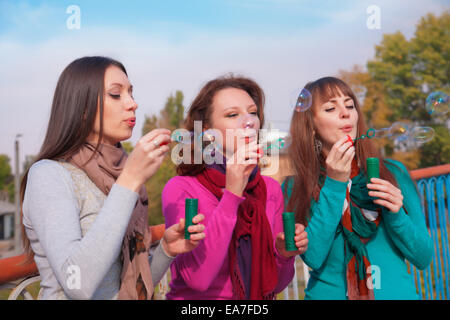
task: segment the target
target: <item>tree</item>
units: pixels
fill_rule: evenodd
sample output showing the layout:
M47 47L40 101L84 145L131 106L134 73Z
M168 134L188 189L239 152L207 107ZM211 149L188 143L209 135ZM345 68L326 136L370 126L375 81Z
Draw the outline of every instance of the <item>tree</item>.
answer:
M429 14L421 18L416 30L415 35L411 40L411 56L415 70L414 71L415 75L419 82L425 86L425 94L438 90L445 90L446 86L448 90L448 83L450 72L450 11L446 11L439 17Z
M165 185L170 179L176 175L176 167L170 158L171 150L162 163L158 171L145 183L149 198L149 222L151 225L164 223L164 219L162 213L162 208L161 197L162 191ZM174 130L182 126L184 119L184 110L185 108L183 104L184 94L180 91L176 91L175 96L171 95L168 97L165 105L158 117L156 115L146 116L142 131L142 136L154 129L163 127L173 131Z
M183 95L182 91L177 90L174 96L170 95L167 100L165 106L160 112L160 116L152 115L149 117L145 116L145 120L144 125L142 131L142 135L146 134L154 129L163 127L172 130L179 128L183 124L184 118L184 110L185 108L183 104L184 95Z
M394 111L391 121L396 121L400 119L409 119L416 122L436 122L437 118L431 118L425 108L425 101L428 94L436 90L449 91L448 79L450 74L450 12L446 11L439 17L429 14L422 18L416 28L414 37L409 41L399 32L384 35L381 44L376 46L375 58L367 63L367 68L372 78L384 85L386 102Z
M439 125L435 126L434 125L435 135L434 139L429 142L425 144L420 148L420 152L425 155L430 155L425 157L424 156L420 157L420 167L426 167L433 166L439 164L443 164L450 163L450 132L444 125Z
M372 79L383 84L386 104L391 108L393 112L390 121L396 121L403 118L408 118L414 121L425 119L428 120L426 111L424 107L420 108L421 100L421 91L420 84L413 73L413 62L411 56L411 45L400 31L394 34L385 34L380 45L376 45L376 50L375 59L367 63L367 68Z
M430 166L448 163L448 149L443 141L448 141L448 129L445 125L446 118L430 117L425 107L426 97L432 92L438 90L450 94L448 81L450 70L450 13L447 11L438 17L428 14L418 23L414 37L408 41L402 33L385 34L380 44L375 47L375 58L367 62L367 71L357 65L350 71L340 71L339 76L350 85L362 102L362 109L369 126L377 129L390 127L396 121L411 122L415 125L424 126L432 126L435 130L435 139L416 150L400 150L395 147L392 141L386 139L376 140L384 155L403 161L411 170L421 166Z
M7 155L1 154L0 157L0 193L1 193L6 197L7 197L10 202L14 202L14 177L12 174L12 170L10 164L10 159Z

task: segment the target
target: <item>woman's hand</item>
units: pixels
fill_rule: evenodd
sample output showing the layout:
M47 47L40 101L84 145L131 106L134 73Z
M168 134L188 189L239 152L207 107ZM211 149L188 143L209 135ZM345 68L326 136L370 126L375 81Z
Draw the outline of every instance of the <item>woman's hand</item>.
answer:
M347 182L350 178L352 161L355 155L355 148L352 142L348 141L348 137L344 136L334 144L329 153L326 159L326 166L327 176L335 180L343 182Z
M161 128L153 130L141 138L136 145L134 149L128 157L123 170L116 182L121 185L127 187L137 193L141 187L148 179L154 175L159 168L164 158L169 150L169 146L167 144L171 142L170 134L170 130Z
M275 245L278 252L283 256L287 258L301 254L303 254L307 249L308 244L307 233L303 224L295 224L295 235L294 240L298 250L294 251L286 251L285 244L285 236L284 232L277 233L276 241Z
M375 190L377 191L369 191L369 196L380 198L374 200L374 203L384 206L392 212L397 213L403 205L403 196L400 189L397 188L388 181L382 179L376 178L372 178L370 184L367 184L367 188Z
M243 145L239 148L236 151L233 155L227 162L226 167L226 185L225 189L233 193L238 196L242 197L243 192L247 184L250 175L257 163L257 160L263 155L258 150L261 146L254 141L247 144Z
M181 253L189 252L196 248L199 244L201 240L205 238L205 232L204 234L205 226L198 223L204 220L204 214L197 214L193 219L193 221L196 225L189 226L188 231L192 233L189 240L184 239L185 233L185 219L180 219L179 223L173 225L167 229L164 234L163 238L161 242L165 251L169 255L173 257Z

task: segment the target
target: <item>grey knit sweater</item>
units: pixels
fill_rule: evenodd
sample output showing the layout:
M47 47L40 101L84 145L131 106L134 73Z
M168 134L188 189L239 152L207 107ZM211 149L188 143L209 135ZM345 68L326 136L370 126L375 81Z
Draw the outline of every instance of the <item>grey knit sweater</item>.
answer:
M41 277L42 299L116 299L119 292L121 268L120 255L122 242L130 218L139 195L131 190L117 184L113 185L108 196L102 193L84 172L68 163L42 159L31 166L29 173L23 205L23 222L35 256L35 260ZM160 244L154 252L150 259L153 282L155 286L167 270L173 258L166 255Z

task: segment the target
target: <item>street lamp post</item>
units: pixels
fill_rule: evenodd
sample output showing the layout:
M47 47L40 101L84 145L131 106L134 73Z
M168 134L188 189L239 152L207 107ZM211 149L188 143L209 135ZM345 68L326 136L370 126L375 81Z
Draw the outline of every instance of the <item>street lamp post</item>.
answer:
M21 228L20 205L20 173L19 162L20 164L19 157L19 138L23 135L18 133L15 138L15 196L15 205L16 211L15 209L14 226L15 224L14 231L14 251L18 254L22 251L21 232Z

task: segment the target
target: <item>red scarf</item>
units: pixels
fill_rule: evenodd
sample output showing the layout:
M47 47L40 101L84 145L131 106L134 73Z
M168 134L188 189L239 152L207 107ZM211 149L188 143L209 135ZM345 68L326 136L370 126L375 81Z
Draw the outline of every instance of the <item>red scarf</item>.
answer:
M246 298L245 286L242 278L237 257L237 252L239 245L239 239L244 236L251 236L251 259L250 300L273 299L275 295L274 290L278 280L278 273L275 258L275 254L273 242L272 231L265 212L267 193L266 185L258 169L254 178L249 181L242 196L246 198L239 206L237 216L237 220L229 247L229 256L230 274L233 287L234 298L242 300ZM223 188L225 188L226 176L217 170L210 168L205 168L196 178L220 200L223 194Z
M354 254L347 265L346 276L347 280L348 300L374 300L374 294L373 289L367 285L371 273L367 272L371 264L366 255L362 255L363 266L359 266L359 262ZM346 191L346 203L343 210L343 214L341 223L342 227L346 229L344 232L352 237L357 236L354 232L353 228L350 203L354 207L358 207L351 198L350 193L349 186ZM355 158L353 159L350 179L352 179L359 175L360 171ZM374 217L373 223L378 227L381 220L381 209L378 209ZM358 269L362 267L365 271L364 278L360 279L358 275ZM359 237L360 242L365 245L371 238L367 238Z

